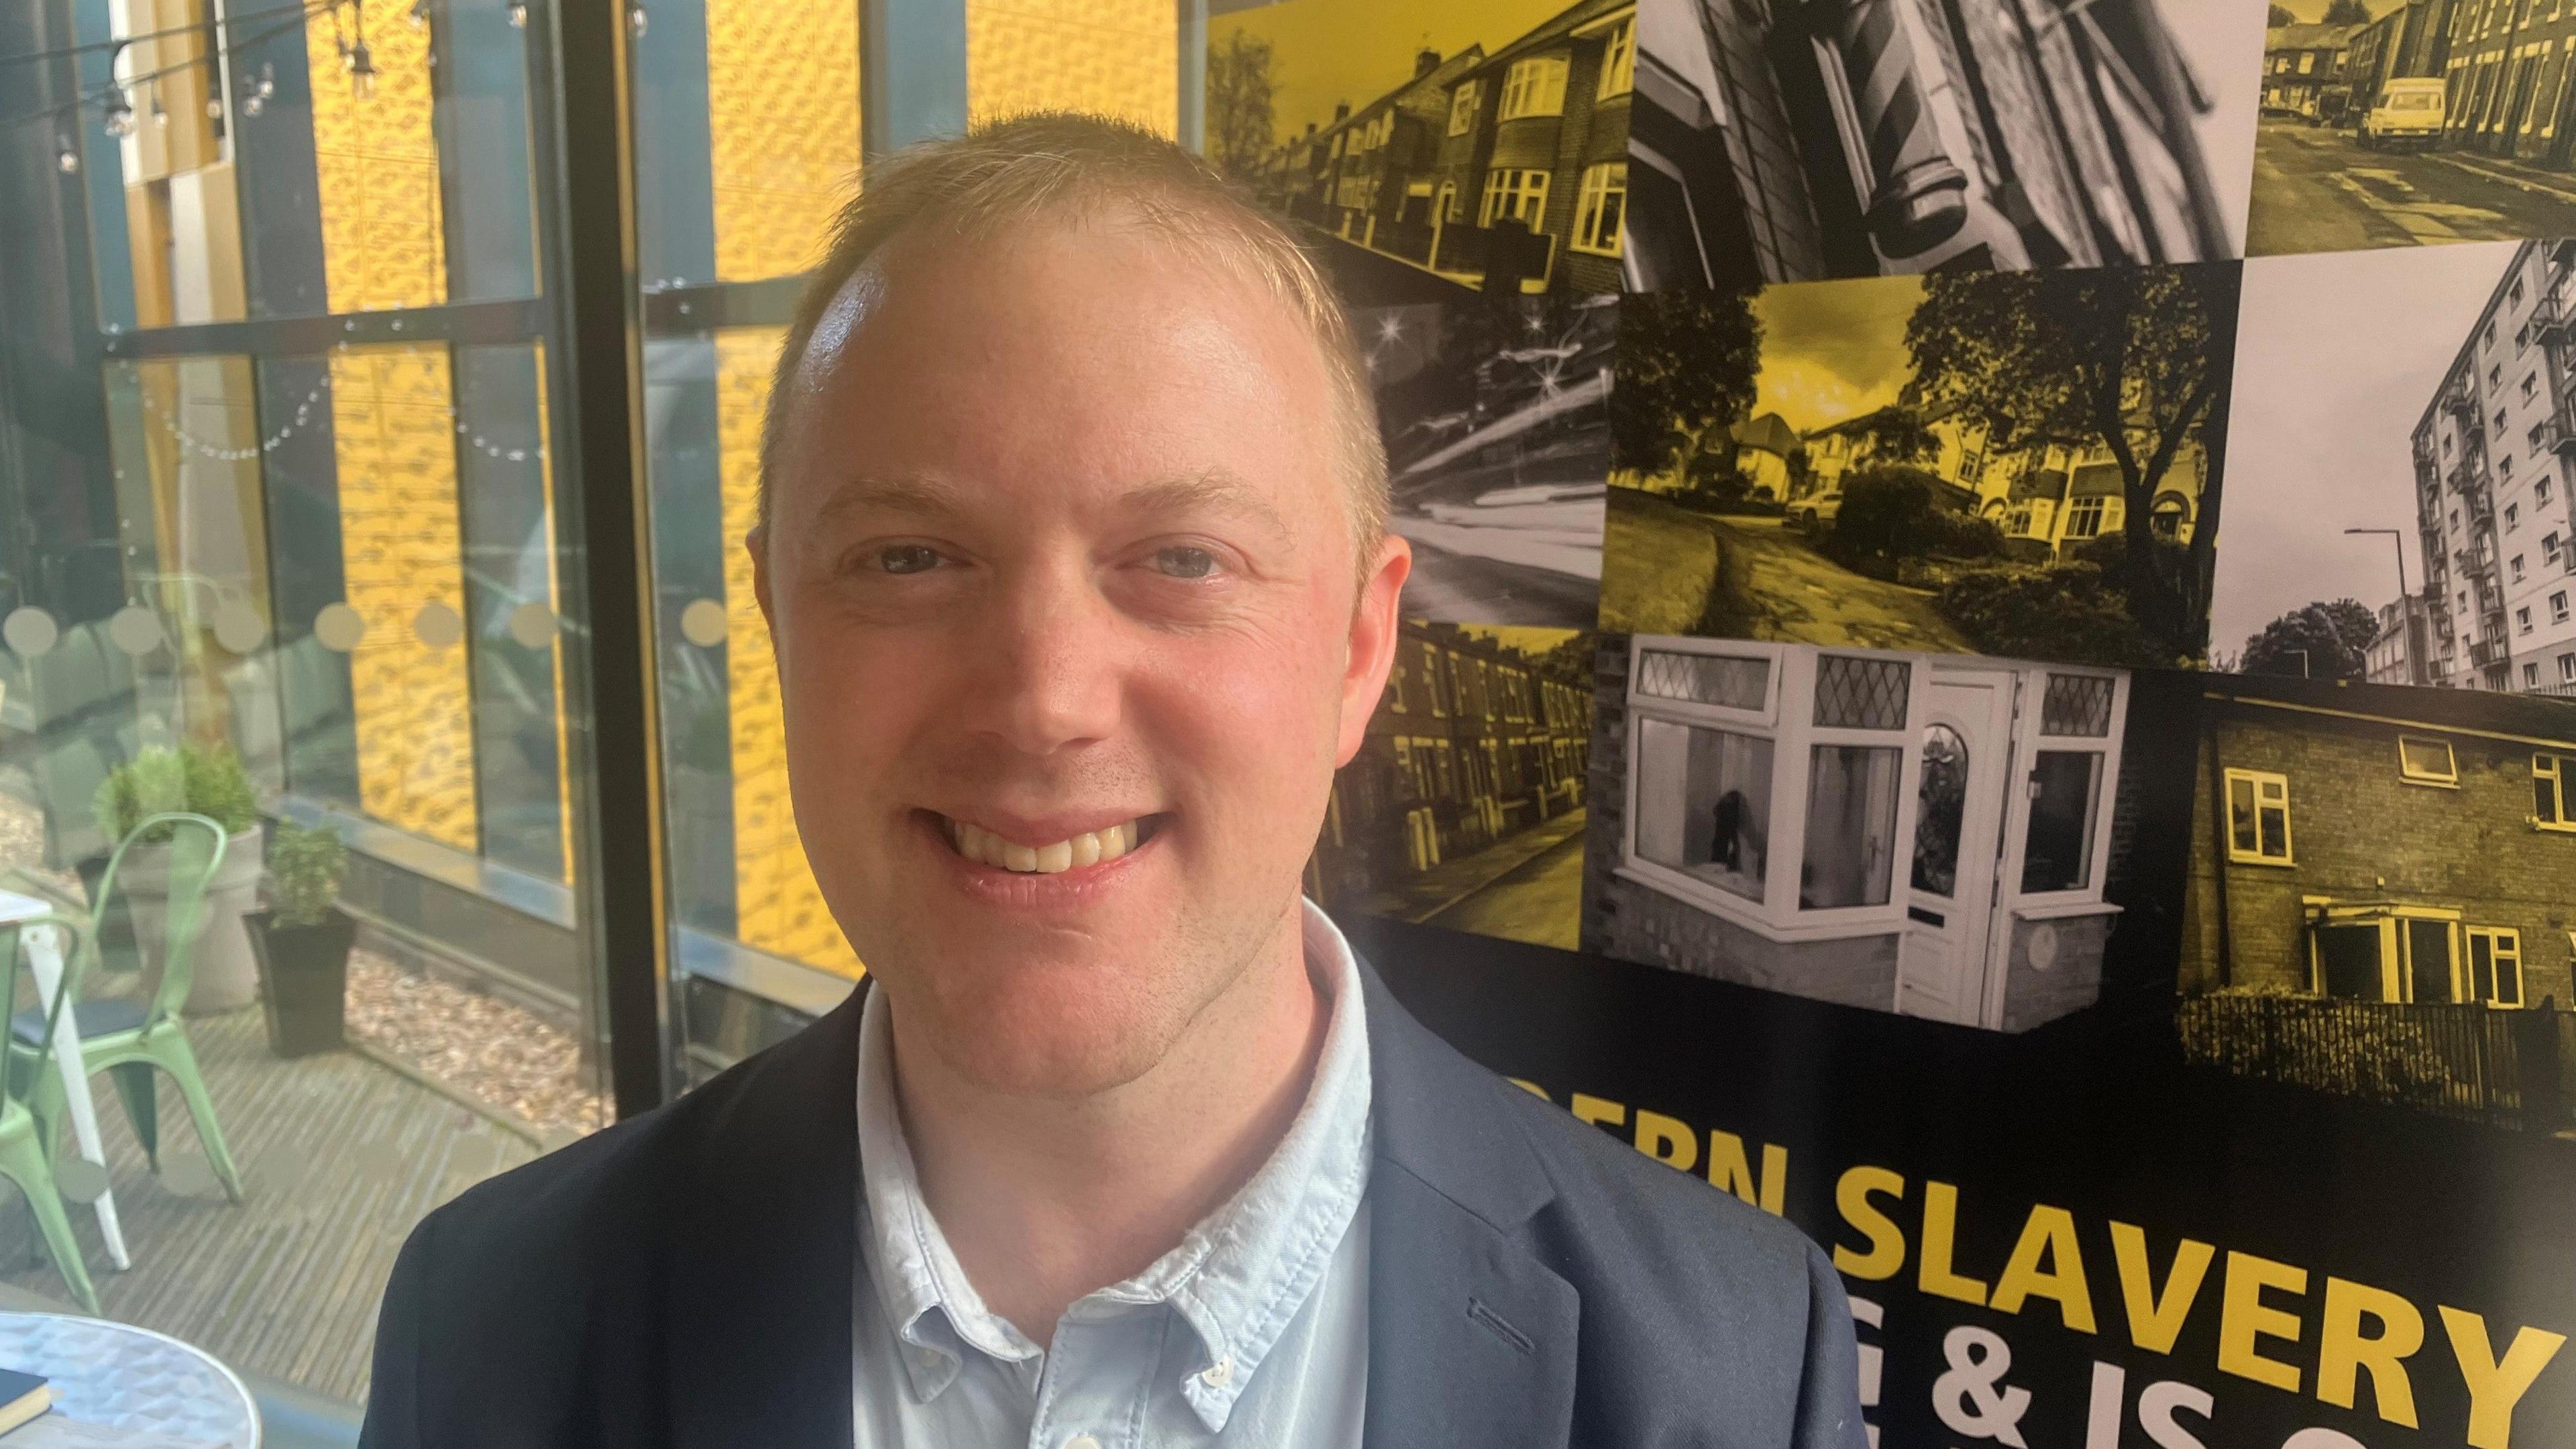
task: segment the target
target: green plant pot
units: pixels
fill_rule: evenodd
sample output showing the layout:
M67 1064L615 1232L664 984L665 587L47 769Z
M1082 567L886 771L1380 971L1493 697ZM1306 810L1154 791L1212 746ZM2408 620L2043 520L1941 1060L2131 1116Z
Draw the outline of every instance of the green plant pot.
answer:
M258 967L260 991L271 1049L280 1058L296 1058L344 1046L346 971L356 921L335 907L321 923L283 928L274 924L272 911L249 912L242 918Z

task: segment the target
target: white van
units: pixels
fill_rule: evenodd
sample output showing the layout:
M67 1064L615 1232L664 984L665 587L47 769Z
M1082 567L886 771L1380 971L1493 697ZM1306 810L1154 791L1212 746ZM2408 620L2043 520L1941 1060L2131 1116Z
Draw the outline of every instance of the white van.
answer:
M2445 81L2438 77L2394 77L2385 82L2377 99L2361 122L2360 139L2365 146L2380 149L2410 146L2428 150L2441 138L2445 117Z

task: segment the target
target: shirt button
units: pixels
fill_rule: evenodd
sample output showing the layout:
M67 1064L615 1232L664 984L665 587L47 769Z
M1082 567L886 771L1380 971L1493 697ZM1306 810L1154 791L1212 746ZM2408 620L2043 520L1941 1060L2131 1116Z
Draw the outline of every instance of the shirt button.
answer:
M1220 1356L1199 1375L1205 1383L1211 1387L1222 1387L1229 1383L1233 1375L1234 1366L1230 1357Z

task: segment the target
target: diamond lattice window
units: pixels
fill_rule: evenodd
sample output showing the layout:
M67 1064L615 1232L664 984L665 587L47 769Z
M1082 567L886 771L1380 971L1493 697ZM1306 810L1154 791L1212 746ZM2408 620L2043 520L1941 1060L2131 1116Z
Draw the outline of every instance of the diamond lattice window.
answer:
M2104 738L2109 734L2115 681L2101 676L2050 674L2044 695L2042 710L2042 731L2043 735Z
M1740 710L1759 711L1765 703L1771 665L1767 659L1648 650L1641 652L1635 689L1639 696L1690 702Z
M1903 661L1827 655L1819 659L1814 720L1819 727L1882 730L1903 729L1907 716L1911 666Z

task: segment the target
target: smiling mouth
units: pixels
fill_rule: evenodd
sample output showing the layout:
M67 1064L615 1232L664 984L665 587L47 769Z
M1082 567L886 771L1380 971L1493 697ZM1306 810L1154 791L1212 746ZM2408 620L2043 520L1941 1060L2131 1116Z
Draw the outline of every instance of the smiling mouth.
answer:
M1148 815L1044 845L1031 846L1011 841L977 825L940 815L941 833L957 854L973 862L1020 874L1054 874L1119 860L1152 837L1160 817Z

